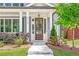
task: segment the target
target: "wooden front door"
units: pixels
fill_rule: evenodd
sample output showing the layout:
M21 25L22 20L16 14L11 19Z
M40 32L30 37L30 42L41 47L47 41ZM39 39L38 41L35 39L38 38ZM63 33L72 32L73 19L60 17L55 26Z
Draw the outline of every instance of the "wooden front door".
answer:
M35 40L43 40L43 18L35 18Z

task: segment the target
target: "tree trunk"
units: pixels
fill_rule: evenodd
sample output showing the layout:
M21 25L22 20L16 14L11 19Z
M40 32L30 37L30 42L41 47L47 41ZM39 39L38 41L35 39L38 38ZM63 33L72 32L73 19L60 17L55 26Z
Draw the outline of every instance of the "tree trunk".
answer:
M68 32L70 28L68 28L66 32L66 37L64 37L68 39Z
M72 43L72 48L76 47L75 46L74 42L75 36L75 29L73 27L73 32Z

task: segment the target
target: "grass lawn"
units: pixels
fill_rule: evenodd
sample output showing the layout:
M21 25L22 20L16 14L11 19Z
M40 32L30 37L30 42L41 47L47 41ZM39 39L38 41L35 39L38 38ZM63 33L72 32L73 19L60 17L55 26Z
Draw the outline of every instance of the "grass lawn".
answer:
M15 48L17 49L7 50L0 50L0 56L26 56L28 51L28 49L26 48Z
M75 47L79 48L79 38L78 40L74 40L75 44ZM72 46L72 41L68 41L67 44L70 46Z
M53 52L55 56L79 56L79 54L71 53L72 52L67 52L57 49L53 48Z

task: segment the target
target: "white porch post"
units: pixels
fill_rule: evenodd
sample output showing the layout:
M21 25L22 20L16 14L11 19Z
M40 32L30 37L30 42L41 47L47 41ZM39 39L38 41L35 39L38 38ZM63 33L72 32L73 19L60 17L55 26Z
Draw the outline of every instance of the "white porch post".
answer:
M52 14L54 13L50 12L50 32L51 34L52 24Z
M57 38L60 39L60 32L61 28L60 30L60 25L55 25L55 27L57 34ZM58 15L56 13L52 16L54 17L54 21L56 21L58 17Z
M27 34L29 31L29 12L26 12L27 20Z
M58 41L60 38L60 25L56 25L56 29Z
M25 27L27 27L27 31L25 32L29 33L29 12L26 12L26 20L27 18L26 22L27 26ZM29 43L30 39L29 41L30 38L28 38L27 40Z
M22 32L22 12L20 12L19 24L19 32Z

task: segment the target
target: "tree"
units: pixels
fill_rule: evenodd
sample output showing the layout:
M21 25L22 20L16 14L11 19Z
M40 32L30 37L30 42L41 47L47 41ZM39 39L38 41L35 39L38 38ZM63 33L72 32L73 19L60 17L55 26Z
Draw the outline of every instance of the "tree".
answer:
M74 32L74 28L79 25L79 4L75 3L70 3L72 4L67 3L65 4L55 4L56 12L58 15L59 16L57 22L56 20L56 24L60 24L64 27L66 28L73 29L73 34L72 43L72 47L74 47L74 41L75 37Z

